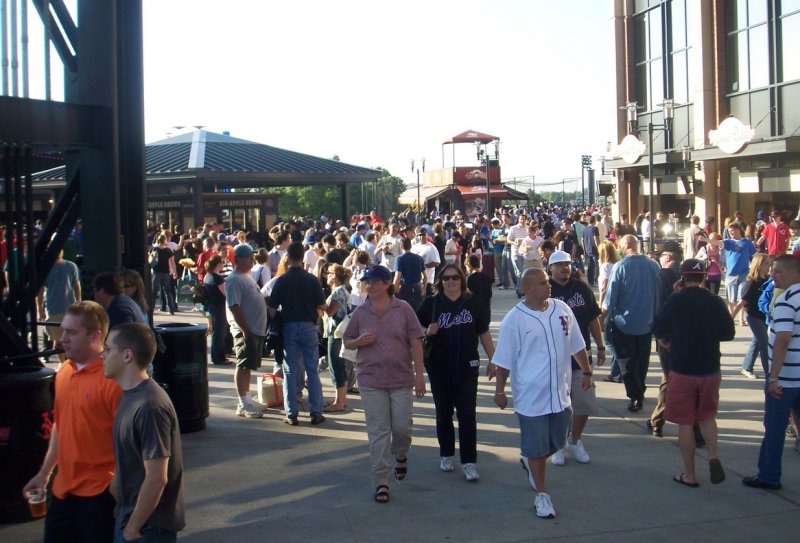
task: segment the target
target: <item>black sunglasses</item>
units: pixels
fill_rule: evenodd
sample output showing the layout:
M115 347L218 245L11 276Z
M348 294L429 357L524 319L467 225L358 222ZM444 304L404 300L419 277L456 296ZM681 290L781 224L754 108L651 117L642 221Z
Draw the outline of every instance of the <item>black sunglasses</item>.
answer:
M445 275L441 276L441 281L451 281L460 280L460 276L458 275Z

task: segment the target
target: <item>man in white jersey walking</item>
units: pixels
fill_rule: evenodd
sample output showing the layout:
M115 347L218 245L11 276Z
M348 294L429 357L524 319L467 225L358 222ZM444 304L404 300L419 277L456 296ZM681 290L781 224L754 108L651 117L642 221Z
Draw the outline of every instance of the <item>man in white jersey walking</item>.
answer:
M555 518L555 512L545 484L546 459L565 445L572 415L569 388L572 381L571 358L575 359L583 373L580 385L586 391L592 386L592 373L580 328L570 307L562 301L550 298L551 288L546 272L537 268L524 270L519 284L525 298L507 313L501 324L498 347L488 370L490 378L497 376L495 403L503 410L509 402L504 391L510 372L514 405L520 425L522 466L528 474L529 482L536 493L535 506L539 518Z
M758 475L744 477L742 481L746 486L776 490L781 488L780 481L785 433L791 408L800 413L800 258L790 255L783 255L776 258L773 269L773 277L776 289L786 289L777 299L771 315L769 343L769 357L770 369L768 377L768 386L765 396L765 411L764 420L765 432L761 445L758 462Z

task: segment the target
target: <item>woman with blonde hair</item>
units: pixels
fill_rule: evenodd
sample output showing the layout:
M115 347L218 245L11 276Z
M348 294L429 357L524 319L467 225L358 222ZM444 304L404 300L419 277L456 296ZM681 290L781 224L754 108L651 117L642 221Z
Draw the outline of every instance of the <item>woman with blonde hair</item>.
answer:
M352 273L350 269L338 264L328 265L327 274L327 283L331 290L331 294L327 299L325 332L327 336L327 355L331 377L335 390L335 398L324 407L323 411L328 412L344 411L347 407L347 390L348 386L347 371L347 361L340 356L343 339L334 337L335 330L344 319L348 312L350 304L350 295L347 287Z
M758 307L758 300L761 294L761 288L769 277L770 259L766 254L758 253L753 256L741 299L733 311L734 318L740 310L744 309L748 325L752 332L752 338L742 363L741 374L751 379L755 379L759 377L754 370L754 365L757 355L760 359L764 375L768 375L768 330L764 313Z
M598 277L599 296L598 300L601 305L604 299L610 275L615 263L620 260L620 254L613 240L604 240L598 247L599 268ZM607 350L611 354L610 373L603 381L610 382L621 383L622 381L620 368L612 347L609 343L604 342Z

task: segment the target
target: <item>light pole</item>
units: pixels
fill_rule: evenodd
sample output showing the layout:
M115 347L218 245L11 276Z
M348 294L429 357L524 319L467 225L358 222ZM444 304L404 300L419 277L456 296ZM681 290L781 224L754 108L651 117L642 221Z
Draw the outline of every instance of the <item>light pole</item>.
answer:
M589 155L582 155L581 160L582 164L581 179L581 206L585 207L585 179L584 173L587 168L591 168L592 164L592 157Z
M653 124L651 113L647 125L648 142L647 146L648 154L648 176L649 182L648 209L651 215L648 248L650 252L655 252L655 236L654 227L655 215L653 199L654 191L653 166L654 151L653 150L653 134L655 130L663 130L665 133L664 148L666 153L671 145L670 137L671 125L674 118L674 110L675 102L671 99L666 99L661 103L664 119L664 124ZM627 119L629 128L629 132L638 131L638 105L635 101L626 103Z
M421 196L420 173L420 168L415 168L416 160L412 158L411 163L411 169L412 173L416 171L417 181L417 214L418 216L417 223L419 223L419 215L421 215L422 205ZM419 160L421 163L421 171L424 172L425 170L425 157Z
M490 172L491 160L489 154L488 145L491 143L494 148L494 160L499 163L499 152L500 140L498 139L484 143L479 141L475 141L477 157L478 161L484 163L486 168L486 204L485 214L491 219L490 213L494 213L491 207L491 191Z

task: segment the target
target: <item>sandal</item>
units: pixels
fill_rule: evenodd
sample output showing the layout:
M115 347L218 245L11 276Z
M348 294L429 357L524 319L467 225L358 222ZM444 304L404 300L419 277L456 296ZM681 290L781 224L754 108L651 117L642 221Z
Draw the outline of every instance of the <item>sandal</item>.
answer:
M396 456L396 465L394 469L395 474L395 478L399 481L401 481L405 479L407 475L407 461L408 459L407 456L401 461ZM398 466L397 464L403 464L402 466Z
M697 488L700 486L699 483L691 483L684 480L684 473L682 473L678 476L673 476L673 481L682 485L692 488Z
M384 504L388 503L389 499L389 487L386 485L379 485L376 490L374 497L374 500L378 503Z

